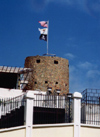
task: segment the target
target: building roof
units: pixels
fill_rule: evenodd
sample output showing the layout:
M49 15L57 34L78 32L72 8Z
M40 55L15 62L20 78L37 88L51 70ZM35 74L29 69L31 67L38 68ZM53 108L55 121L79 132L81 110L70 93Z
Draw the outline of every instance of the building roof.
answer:
M27 68L15 67L1 66L0 67L0 87L3 88L11 88L9 89L17 88L17 86L20 90L20 87L19 88L18 85L19 82L19 86L20 86L20 82L21 84L22 88L24 84L24 87L26 83L27 84L29 77L29 73L33 71L32 70L31 68Z
M11 73L21 73L19 74L23 73L21 74L25 73L30 72L33 70L31 68L27 68L17 67L12 67L4 66L0 66L0 72Z

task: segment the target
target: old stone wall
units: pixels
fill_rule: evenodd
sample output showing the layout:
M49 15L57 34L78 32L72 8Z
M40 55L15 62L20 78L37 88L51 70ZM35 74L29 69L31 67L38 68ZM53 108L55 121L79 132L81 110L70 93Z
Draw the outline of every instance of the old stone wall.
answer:
M57 89L60 89L61 90L61 94L65 94L69 92L69 64L67 59L62 58L58 57L46 56L30 56L25 59L25 65L23 65L27 68L32 68L33 70L32 74L30 78L30 80L27 86L27 89L32 90L34 90L39 89L43 91L47 91L48 86L49 87L52 87L52 92Z

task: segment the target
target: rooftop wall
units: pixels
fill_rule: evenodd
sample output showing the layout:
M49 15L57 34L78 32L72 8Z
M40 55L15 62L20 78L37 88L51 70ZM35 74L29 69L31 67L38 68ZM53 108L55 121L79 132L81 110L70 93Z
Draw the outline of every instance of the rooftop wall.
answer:
M80 137L100 137L100 126L86 125L88 124L84 125L81 125L80 133Z
M37 125L33 126L32 131L32 137L48 137L46 136L51 137L74 137L74 128L73 124L58 124L54 125L52 124L50 125L39 125L41 126ZM7 129L0 130L0 137L26 137L26 129L24 125L23 127L19 127ZM100 126L96 127L98 126L81 125L80 133L80 137L100 137Z
M32 133L32 137L41 137L41 136L45 137L49 136L47 137L73 137L73 125L62 125L64 124L60 125L49 126L39 127L33 127Z
M23 93L23 91L18 89L12 89L0 88L0 98L13 98L19 96L21 96Z
M22 127L15 127L17 128L13 128L0 130L0 137L25 137L26 128L25 127L21 128Z

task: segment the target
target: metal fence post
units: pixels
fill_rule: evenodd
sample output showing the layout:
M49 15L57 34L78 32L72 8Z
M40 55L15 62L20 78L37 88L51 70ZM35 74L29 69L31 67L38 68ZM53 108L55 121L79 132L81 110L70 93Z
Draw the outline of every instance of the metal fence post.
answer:
M80 137L80 127L81 113L81 100L82 96L81 93L77 92L76 91L73 95L73 115L74 129L74 137Z
M32 91L28 91L28 93L26 95L26 137L32 137L32 132L33 118L33 111L34 99L34 95Z
M1 118L1 98L0 100L0 120Z

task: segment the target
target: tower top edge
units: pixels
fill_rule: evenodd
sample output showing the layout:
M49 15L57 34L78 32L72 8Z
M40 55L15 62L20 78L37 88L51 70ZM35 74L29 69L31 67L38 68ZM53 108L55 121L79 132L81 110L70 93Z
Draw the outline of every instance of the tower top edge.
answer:
M48 58L51 59L49 58L53 59L51 58L58 59L63 59L68 60L68 59L56 56L43 56L38 55L34 56L28 56L25 58Z

